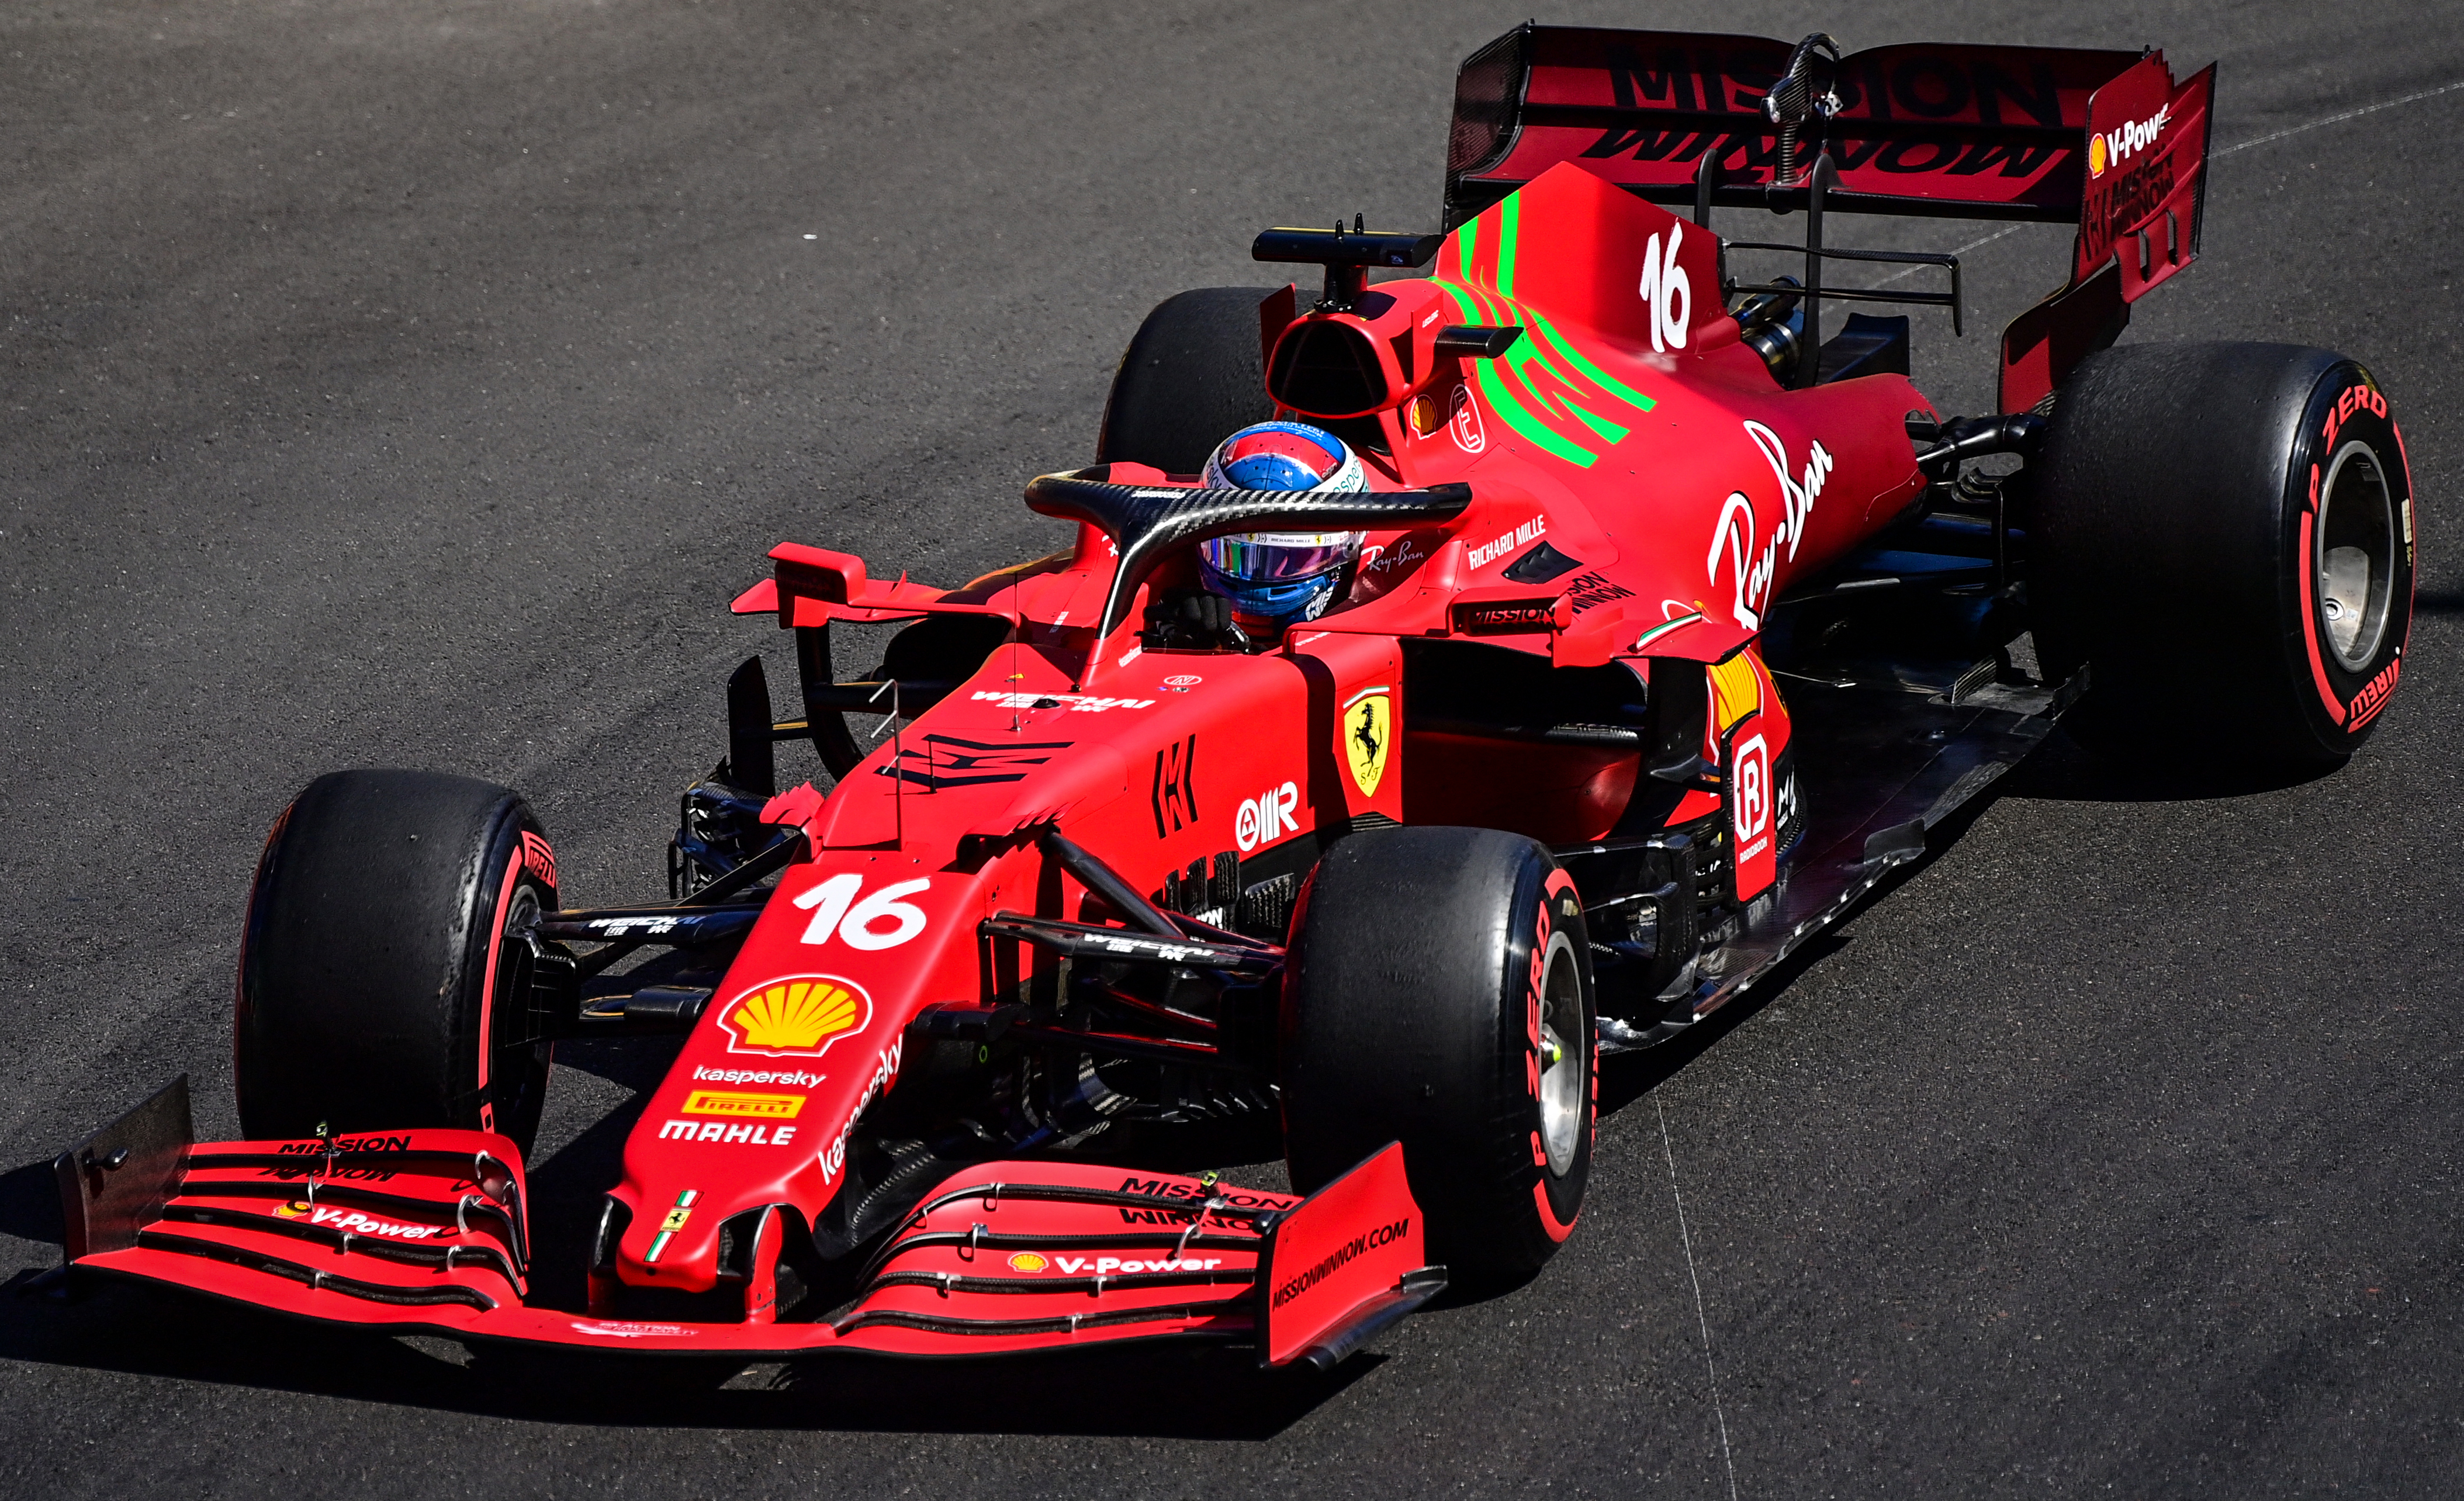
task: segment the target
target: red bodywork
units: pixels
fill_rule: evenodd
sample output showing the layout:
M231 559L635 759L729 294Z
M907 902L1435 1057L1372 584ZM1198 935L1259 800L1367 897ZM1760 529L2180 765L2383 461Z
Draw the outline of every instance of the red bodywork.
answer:
M889 739L825 798L804 787L780 795L765 819L806 828L814 852L788 871L708 1014L634 1130L618 1196L635 1207L618 1263L626 1282L697 1291L712 1286L718 1224L767 1203L819 1211L834 1192L848 1129L899 1072L906 1026L926 1006L1008 994L1036 957L978 938L982 920L1009 911L1100 921L1109 916L1018 834L1052 824L1146 891L1228 849L1248 861L1284 843L1377 815L1405 823L1483 823L1562 842L1604 834L1624 810L1637 772L1632 753L1585 747L1524 747L1509 776L1493 748L1411 729L1399 639L1460 635L1575 667L1660 657L1736 665L1715 679L1737 706L1725 726L1774 758L1788 743L1786 707L1750 646L1760 608L1793 578L1821 568L1901 514L1923 486L1902 416L1931 408L1904 377L1887 375L1802 392L1781 391L1711 297L1696 299L1683 346L1652 351L1636 290L1637 247L1667 235L1695 285L1717 285L1712 240L1576 166L1561 166L1517 196L1524 222L1549 225L1504 273L1478 232L1503 238L1504 207L1456 236L1430 280L1382 284L1371 335L1431 343L1440 320L1554 325L1593 368L1588 386L1551 390L1540 361L1506 375L1564 453L1526 437L1454 358L1415 352L1452 416L1422 433L1390 410L1391 460L1372 457L1373 488L1398 490L1463 478L1477 498L1454 522L1371 537L1360 603L1291 632L1277 651L1257 655L1144 650L1137 607L1100 642L1090 628L1111 578L1109 542L1089 526L1067 563L976 597L869 584L855 560L781 547L778 578L737 602L798 626L952 605L1013 619L1019 643L997 649L971 682ZM765 1046L736 1020L754 1005L781 1005L800 984L845 1019L808 1042ZM1352 773L1342 710L1381 693L1405 732L1371 785ZM715 1092L793 1094L797 1115L765 1127L695 1110ZM1542 586L1511 583L1507 567L1544 541L1581 566ZM663 1206L689 1190L704 1201L652 1260ZM1625 442L1603 443L1587 418L1633 425ZM1113 480L1163 485L1165 476L1114 465ZM953 856L968 845L1002 850L979 864ZM1603 414L1619 387L1648 396ZM1705 792L1678 823L1718 806Z
M982 931L1003 913L1112 925L1124 917L1050 860L1035 835L1056 828L1145 892L1289 852L1299 872L1321 839L1382 822L1490 826L1559 844L1601 837L1629 813L1642 760L1627 747L1502 742L1419 721L1406 695L1406 642L1472 641L1566 669L1625 664L1641 682L1699 673L1708 703L1700 753L1735 795L1693 789L1664 813L1667 828L1726 814L1741 902L1773 881L1772 764L1791 742L1790 711L1755 640L1771 604L1902 518L1925 486L1904 421L1933 406L1897 373L1784 390L1723 308L1720 241L1621 185L1690 181L1685 156L1605 158L1589 148L1598 128L1530 129L1502 147L1491 180L1523 185L1452 232L1427 277L1378 283L1349 309L1293 316L1289 293L1268 299L1269 343L1329 320L1355 329L1378 351L1390 396L1374 414L1389 453L1363 452L1376 491L1467 483L1474 498L1452 521L1372 534L1347 605L1257 654L1154 650L1140 644L1147 598L1189 578L1188 556L1169 561L1109 624L1100 621L1117 556L1112 539L1084 523L1069 553L957 591L872 580L859 559L789 542L734 607L793 628L968 614L1005 621L1012 632L963 685L895 731L825 794L804 784L773 798L761 821L807 836L626 1146L614 1242L593 1280L597 1307L613 1311L630 1289L703 1294L722 1285L722 1227L755 1235L740 1322L669 1322L524 1307L519 1157L506 1139L472 1133L405 1132L320 1168L318 1142L197 1147L166 1218L83 1264L172 1281L304 1315L466 1335L700 1353L861 1349L961 1354L1186 1332L1254 1334L1277 1362L1372 1321L1421 1265L1419 1217L1394 1148L1310 1200L1061 1161L989 1163L942 1183L894 1240L867 1301L836 1325L771 1322L781 1226L816 1222L843 1185L849 1137L910 1064L914 1024L930 1007L993 1004L1050 971L1050 955ZM2192 94L2174 119L2204 149L2206 75L2178 91L2152 56L2089 99L2114 55L2043 54L2063 77L2062 116L2146 118ZM354 1212L454 1227L415 1243L455 1249L445 1266L385 1260L385 1228L335 1244L298 1232L325 1223L270 1196L315 1182ZM2079 204L2078 147L2068 143L2025 178L1939 173L1884 185L1917 196ZM1532 72L1530 103L1619 108L1609 74L1549 67ZM1524 329L1499 359L1441 353L1437 336L1453 324ZM251 1256L348 1274L381 1291L347 1295ZM2128 298L2186 258L2181 235L2165 265L2123 263ZM1197 481L1119 463L1103 479L1156 489ZM1004 1238L1088 1237L1068 1252L1005 1249ZM1572 565L1527 583L1514 570L1547 549ZM2188 213L2188 204L2149 188L2134 213ZM2111 225L2074 279L2111 264ZM161 1242L172 1234L227 1247L214 1260Z

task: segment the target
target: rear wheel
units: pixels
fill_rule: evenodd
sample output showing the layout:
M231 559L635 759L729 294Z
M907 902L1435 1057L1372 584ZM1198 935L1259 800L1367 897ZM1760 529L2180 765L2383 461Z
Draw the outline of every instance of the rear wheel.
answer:
M1260 305L1270 293L1261 288L1209 288L1181 292L1155 306L1128 345L1111 388L1097 444L1097 460L1140 462L1172 474L1198 474L1221 439L1241 428L1273 418L1275 406L1265 390Z
M2037 646L2056 673L2089 664L2091 690L2076 716L2084 739L2130 755L2171 745L2212 759L2329 763L2350 754L2373 728L2401 673L2414 592L2413 508L2402 443L2384 394L2363 366L2325 351L2268 343L2123 345L2089 357L2064 386L2053 413L2031 505Z
M519 930L558 902L553 856L540 827L517 793L479 781L415 771L359 770L330 774L312 783L277 820L261 858L248 910L235 1022L235 1071L242 1130L253 1138L309 1137L322 1124L337 1132L447 1126L497 1131L528 1151L543 1103L551 1045L533 1039Z
M1471 1283L1523 1276L1542 1265L1571 1231L1580 1210L1593 1147L1595 1060L1594 986L1581 905L1572 881L1541 845L1518 835L1475 828L1412 828L1361 832L1342 840L1320 863L1304 896L1287 992L1282 1087L1293 1187L1309 1193L1394 1139L1402 1141L1413 1192L1424 1210L1431 1255Z

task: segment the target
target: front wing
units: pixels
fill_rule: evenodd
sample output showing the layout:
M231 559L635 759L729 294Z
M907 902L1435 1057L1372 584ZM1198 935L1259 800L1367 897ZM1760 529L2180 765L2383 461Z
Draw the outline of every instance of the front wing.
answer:
M185 1077L56 1160L72 1269L172 1286L298 1317L394 1334L709 1357L781 1358L836 1350L908 1356L985 1356L1179 1335L1255 1344L1263 1364L1332 1364L1444 1288L1444 1269L1424 1265L1421 1215L1406 1182L1400 1145L1391 1144L1307 1200L1191 1178L1054 1160L989 1162L958 1171L934 1190L864 1268L862 1291L826 1321L653 1322L598 1316L529 1304L530 1243L524 1166L512 1141L488 1132L427 1129L299 1141L193 1142Z

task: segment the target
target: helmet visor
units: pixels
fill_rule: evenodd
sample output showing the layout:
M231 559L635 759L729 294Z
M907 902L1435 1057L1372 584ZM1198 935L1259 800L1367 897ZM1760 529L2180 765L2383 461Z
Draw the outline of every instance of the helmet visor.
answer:
M1296 534L1260 533L1232 535L1210 540L1201 544L1201 557L1214 571L1228 579L1255 584L1309 578L1342 566L1355 558L1362 535L1351 532Z

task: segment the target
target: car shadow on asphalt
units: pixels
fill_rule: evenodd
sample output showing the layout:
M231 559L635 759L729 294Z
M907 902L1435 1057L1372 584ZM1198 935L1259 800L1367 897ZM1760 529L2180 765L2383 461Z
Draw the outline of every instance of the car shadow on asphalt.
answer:
M2063 802L2154 803L2211 801L2280 791L2335 774L2339 765L2248 764L2167 755L2100 756L2058 726L2034 754L1998 781L1992 797Z
M2335 773L2335 766L2208 765L2184 767L2100 757L2058 726L2032 755L1927 831L1925 857L1895 869L1822 933L1808 940L1739 997L1666 1042L1643 1050L1602 1059L1596 1108L1605 1118L1645 1097L1771 1004L1782 999L1793 981L1814 965L1854 945L1854 935L1843 932L1862 911L1880 902L1928 867L1932 858L1958 843L1988 811L2005 799L2072 802L2142 803L2205 801L2281 791ZM2439 597L2441 607L2464 614L2464 594Z
M1805 940L1737 997L1663 1043L1639 1050L1600 1059L1595 1105L1599 1116L1610 1117L1646 1097L1767 1007L1783 999L1795 979L1819 963L1853 947L1855 935L1844 932L1864 910L1882 902L1926 869L1934 857L1957 843L1983 814L2011 790L2015 769L1944 818L1926 832L1926 853L1919 859L1896 867L1861 894L1828 927Z
M1599 1116L1609 1117L1643 1099L1783 995L1794 978L1818 962L1852 946L1853 939L1826 932L1810 938L1737 998L1664 1043L1635 1052L1608 1056L1600 1060L1596 1107ZM1896 884L1917 866L1905 867L1865 898L1867 902Z

